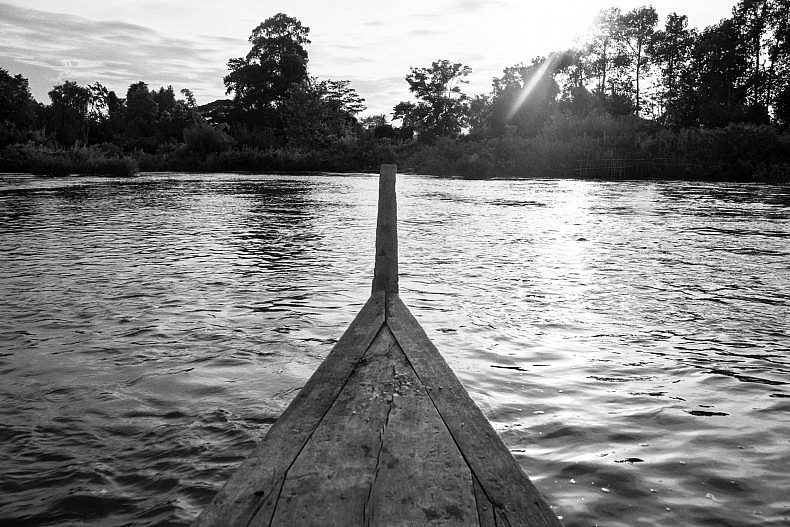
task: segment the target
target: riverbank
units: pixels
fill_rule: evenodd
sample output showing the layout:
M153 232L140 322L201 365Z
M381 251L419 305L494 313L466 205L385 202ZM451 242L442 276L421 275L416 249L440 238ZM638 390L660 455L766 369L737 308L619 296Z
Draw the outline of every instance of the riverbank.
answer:
M790 135L771 126L735 125L714 129L694 128L675 131L641 119L614 119L600 116L589 120L558 118L540 134L532 137L503 137L478 140L440 140L432 145L421 146L399 160L401 166L421 174L480 179L492 178L569 177L607 179L658 179L790 183Z
M366 172L380 163L397 163L402 170L419 174L468 179L516 178L647 179L696 180L790 184L790 133L768 125L731 125L715 129L696 128L673 130L642 119L599 116L582 119L558 116L539 134L531 137L509 136L490 138L442 138L432 143L365 137L312 148L237 146L230 143L220 148L202 149L188 143L166 143L153 152L137 151L127 152L110 143L67 149L48 147L31 143L9 145L0 151L0 171L62 176L70 174L131 176L137 171L248 172L256 173L298 171Z

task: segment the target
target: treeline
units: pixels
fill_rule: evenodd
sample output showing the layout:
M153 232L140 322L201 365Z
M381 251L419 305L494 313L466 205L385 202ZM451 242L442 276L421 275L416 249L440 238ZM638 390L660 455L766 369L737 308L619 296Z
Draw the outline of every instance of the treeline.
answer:
M583 173L585 167L639 166L645 176L720 179L757 179L782 182L790 179L790 22L790 0L740 0L731 17L700 31L688 27L687 17L672 12L661 27L654 7L643 7L624 13L615 7L601 11L587 41L576 48L533 59L529 65L519 64L505 69L502 76L493 80L491 93L470 97L462 89L471 70L463 64L440 60L425 68L413 68L406 79L416 100L398 103L394 114L423 144L403 161L419 172L470 177L566 176Z
M123 98L98 83L84 87L68 80L49 91L50 104L46 105L33 101L27 79L0 69L0 170L49 174L92 173L131 174L136 170L243 171L287 170L363 170L383 160L393 160L392 145L378 140L375 130L365 128L355 116L365 109L364 101L346 80L320 80L307 74L309 29L293 18L278 13L255 28L249 39L252 47L246 57L229 59L229 73L224 80L230 98L198 106L191 91L185 88L177 96L172 87L151 89L142 81L131 85Z
M67 81L53 88L47 106L33 101L25 78L0 70L0 169L42 173L132 173L136 170L245 171L290 170L365 170L385 161L422 173L465 177L608 176L596 167L626 166L633 177L787 180L790 169L790 0L740 0L730 17L701 31L688 27L687 17L672 12L662 24L652 6L623 13L617 7L601 11L588 40L579 46L506 68L486 95L469 96L463 91L472 69L460 63L439 59L427 67L413 67L405 79L415 99L397 104L391 116L377 115L359 119L365 102L345 80L318 80L308 72L309 28L283 13L267 19L252 31L248 55L228 60L228 74L224 79L228 97L199 107L190 90L150 89L143 81L130 85L123 99L98 83L86 87Z

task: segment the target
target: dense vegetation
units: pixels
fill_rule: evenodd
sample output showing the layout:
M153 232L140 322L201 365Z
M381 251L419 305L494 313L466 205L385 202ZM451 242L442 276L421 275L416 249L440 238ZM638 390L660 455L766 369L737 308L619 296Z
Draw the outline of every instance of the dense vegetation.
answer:
M123 99L98 83L84 87L68 80L52 89L48 106L33 101L26 78L0 71L0 170L45 173L131 174L136 170L245 171L290 170L366 170L381 162L394 162L417 172L460 177L617 176L760 180L787 183L790 171L790 0L739 0L730 17L700 31L688 27L687 17L672 12L661 26L652 6L623 13L617 8L602 10L589 40L581 46L506 68L486 95L469 96L463 91L472 69L462 64L440 59L425 67L413 67L405 79L415 100L396 103L391 116L376 115L358 119L365 102L345 80L318 80L308 72L309 28L282 13L269 18L252 31L248 55L229 60L225 84L229 98L198 106L190 90L150 89L143 81L130 85Z

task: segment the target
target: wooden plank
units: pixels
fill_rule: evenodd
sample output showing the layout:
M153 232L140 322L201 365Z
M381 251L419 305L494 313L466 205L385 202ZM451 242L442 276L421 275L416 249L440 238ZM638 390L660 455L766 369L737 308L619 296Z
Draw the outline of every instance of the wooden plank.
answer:
M362 525L381 449L382 436L392 404L393 388L393 370L389 355L390 348L396 345L390 332L383 327L344 388L288 472L271 523L272 527L344 525ZM256 519L250 525L269 525Z
M377 293L372 295L325 360L265 436L254 453L241 465L194 523L195 527L220 526L247 526L253 517L263 518L271 514L275 496L279 493L285 473L308 440L341 391L359 361L375 338L384 322L384 293Z
M518 524L511 524L507 517L506 517L501 509L495 509L496 527L518 527Z
M550 526L562 526L544 499L517 463L482 413L472 400L455 375L441 356L422 328L397 295L387 294L386 323L421 381L473 473L477 477L484 492L494 506L511 525Z
M473 476L474 482L474 487L475 501L477 509L480 527L497 527L494 510L493 506L483 490L477 477Z
M386 525L390 527L405 527L417 525L438 526L479 526L471 473L439 415L400 348L395 344L392 357L395 385L391 412L383 433L383 444L365 525Z
M376 245L374 275L372 288L373 292L384 291L398 293L398 250L397 227L397 208L395 187L396 179L396 165L390 164L383 164L381 168L379 183L378 213L376 235Z

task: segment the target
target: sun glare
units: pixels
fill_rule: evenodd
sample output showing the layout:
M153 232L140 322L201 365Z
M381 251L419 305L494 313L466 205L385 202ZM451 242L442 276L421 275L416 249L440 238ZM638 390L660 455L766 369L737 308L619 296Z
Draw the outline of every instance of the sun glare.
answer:
M553 54L540 65L527 84L523 87L521 92L511 108L507 116L508 120L512 119L537 85L547 72L552 69L557 60L557 55Z

